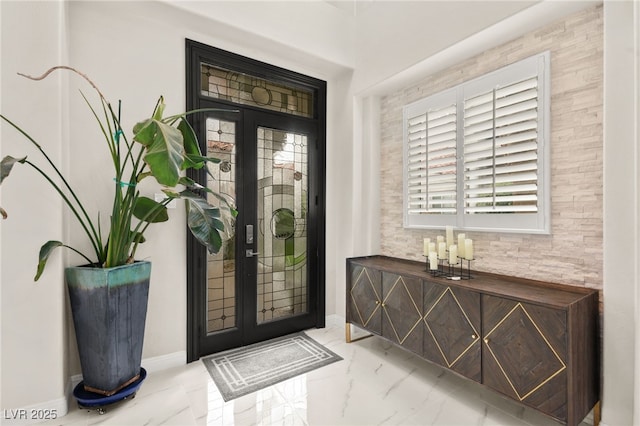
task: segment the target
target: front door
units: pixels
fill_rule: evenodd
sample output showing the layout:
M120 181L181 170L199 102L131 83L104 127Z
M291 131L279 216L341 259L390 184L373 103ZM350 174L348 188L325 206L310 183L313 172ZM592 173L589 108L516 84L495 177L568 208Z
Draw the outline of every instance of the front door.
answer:
M204 154L221 159L197 176L200 183L225 196L238 208L238 217L226 224L229 231L219 253L212 255L194 241L189 241L189 360L211 353L260 341L313 327L324 326L324 267L323 254L324 238L323 177L324 151L322 123L316 119L265 109L260 105L232 104L226 99L212 99L200 90L196 102L190 107L207 109L192 120ZM202 71L202 58L194 62Z

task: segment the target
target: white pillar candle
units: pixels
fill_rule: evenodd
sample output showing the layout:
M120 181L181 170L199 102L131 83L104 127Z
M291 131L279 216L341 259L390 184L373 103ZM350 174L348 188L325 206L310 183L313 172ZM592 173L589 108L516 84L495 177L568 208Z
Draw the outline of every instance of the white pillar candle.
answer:
M432 252L436 252L436 243L434 242L430 242L429 244L429 248L428 252L430 253Z
M464 256L466 260L473 260L474 256L473 242L472 239L465 239L465 254Z
M423 252L424 256L428 256L430 252L429 251L430 238L424 238L423 243Z
M438 236L437 237L437 242L439 246L439 243L446 241L444 240L444 236L440 236L442 235Z
M446 245L444 242L440 242L438 246L438 258L441 259L445 259L446 257Z
M437 254L435 251L433 251L429 253L429 260L430 270L437 270L438 267Z
M449 263L452 264L457 264L457 246L455 245L451 245L449 248Z
M447 246L450 246L454 244L453 231L453 227L451 226L446 226L446 240Z
M457 242L458 250L458 256L461 257L465 257L465 240L466 236L464 233L460 233L457 237L458 237L458 244Z

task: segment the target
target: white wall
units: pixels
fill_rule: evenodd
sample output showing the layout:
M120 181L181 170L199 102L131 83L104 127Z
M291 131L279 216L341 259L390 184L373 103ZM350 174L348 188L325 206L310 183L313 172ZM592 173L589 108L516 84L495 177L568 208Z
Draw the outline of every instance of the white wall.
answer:
M224 34L224 39L238 43L246 56L255 57L259 55L282 56L280 49L284 48L288 51L285 56L296 58L297 66L303 65L314 68L325 68L330 64L339 68L353 68L354 64L355 33L354 18L323 1L272 1L268 2L250 1L220 1L208 2L184 0L162 0L171 5L215 21L218 29L214 29L216 34Z
M604 93L604 351L603 355L604 377L602 420L606 425L640 425L640 389L638 385L640 373L640 317L639 255L640 225L638 197L640 189L639 179L638 136L638 32L640 28L638 20L638 4L634 2L605 2Z
M549 23L588 7L600 4L600 0L557 1L546 0L537 2L505 1L472 1L450 2L441 1L419 2L372 2L356 20L357 29L354 93L363 97L373 94L384 95L412 84L435 72L444 69L487 50L523 35ZM456 12L443 16L442 11L452 7ZM439 29L443 27L448 29L443 35Z
M390 78L423 60L510 16L540 1L406 1L377 1L359 9L357 16L357 33L355 49L355 92L359 93L370 89L384 80Z
M62 239L63 225L61 201L35 172L25 166L17 166L2 186L0 204L9 212L9 219L0 222L1 244L2 248L0 257L1 327L2 376L0 405L2 409L18 409L37 403L39 407L56 409L61 414L67 411L65 394L68 377L66 359L65 290L62 279L62 256L57 256L50 261L46 272L39 282L33 283L40 245L51 239ZM63 165L62 146L64 128L60 118L64 108L64 78L53 76L41 82L30 81L15 74L19 72L34 75L40 75L48 64L56 64L64 58L65 14L64 4L59 2L34 3L4 2L0 3L1 73L2 96L0 100L0 112L23 126L48 152L54 161ZM24 156L43 164L36 150L7 125L1 124L0 155Z
M634 393L636 400L640 399L640 234L640 224L637 222L640 221L640 185L636 185L636 229L635 250L636 254L635 259L635 292L636 296L635 315L636 332L635 337L635 382ZM635 84L635 141L640 140L640 32L640 6L636 2L634 5L633 24L635 44L634 52L635 60L635 74L634 78ZM635 160L636 182L640 181L640 150L636 146L636 158ZM636 424L640 424L640 403L635 402L633 419Z
M328 125L327 134L326 199L326 273L325 277L326 287L326 315L336 314L344 316L345 297L344 286L346 278L346 264L345 259L353 255L353 241L351 237L354 224L353 212L356 208L353 199L354 188L352 170L357 161L354 156L352 131L353 127L353 103L351 93L351 83L352 73L349 69L328 83L328 95L329 103L327 119Z

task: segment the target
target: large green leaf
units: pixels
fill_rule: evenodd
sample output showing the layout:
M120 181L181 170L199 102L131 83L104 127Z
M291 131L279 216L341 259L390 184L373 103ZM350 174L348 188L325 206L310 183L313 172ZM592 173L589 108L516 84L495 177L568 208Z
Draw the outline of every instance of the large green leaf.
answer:
M204 191L208 192L213 193L213 190L200 184L194 180L186 176L182 176L179 181L179 183L187 188L188 190L193 191Z
M147 197L138 197L133 208L133 215L140 220L151 223L156 223L168 221L169 218L166 207L159 203Z
M134 128L134 140L145 145L146 149L144 160L151 170L152 174L161 185L169 186L173 187L177 184L179 179L184 157L183 139L182 134L179 130L161 121L153 119L149 119L144 122L138 123Z
M180 119L177 129L181 132L183 139L183 143L185 155L184 161L181 168L184 170L191 168L198 169L202 167L204 163L196 159L202 156L195 133L191 125L184 119Z
M188 226L195 238L208 248L209 253L214 254L218 253L222 245L222 237L220 232L224 230L224 225L220 219L220 209L210 205L202 198L192 193L186 191L181 194L181 198L185 199L187 210L187 218Z
M52 253L56 248L65 246L61 241L55 241L51 240L53 241L49 241L42 246L39 253L39 261L37 267L37 272L34 281L38 280L42 274L49 258Z
M163 96L160 96L158 100L154 111L153 118L157 120L161 120L163 116L165 105Z
M22 157L24 158L19 159L9 156L5 156L0 163L0 185L4 180L10 173L15 163L21 163L21 164L25 162L27 157ZM0 215L4 219L8 218L7 212L0 206Z
M219 158L203 156L200 149L195 133L195 132L191 126L185 119L181 119L177 127L181 132L184 140L185 158L182 167L183 171L190 168L197 169L201 169L207 162L214 163L220 163L221 161Z
M144 172L139 174L138 173L137 179L138 184L140 182L145 178L154 175L150 172Z
M133 232L132 230L130 238L131 240L131 241L139 243L144 243L146 240L143 234L139 232Z
M144 145L144 146L148 146L152 144L155 136L155 120L150 118L136 124L133 129L134 135L134 140Z
M168 198L177 199L181 198L181 194L170 189L164 188L163 187L162 191Z
M34 277L34 281L38 280L42 274L45 268L47 262L50 256L55 249L59 247L63 247L69 249L73 251L84 258L89 264L94 264L89 258L79 251L70 246L66 245L59 241L51 240L44 244L41 248L39 254L39 259L36 276Z
M27 157L22 157L24 158L19 159L9 156L5 156L0 163L0 182L1 184L4 180L10 173L15 163L19 163L23 164Z
M196 165L192 168L199 169L201 168L208 162L216 164L221 163L222 160L218 158L214 157L208 157L200 155L195 155L191 154L187 156L189 157L189 161L195 164Z

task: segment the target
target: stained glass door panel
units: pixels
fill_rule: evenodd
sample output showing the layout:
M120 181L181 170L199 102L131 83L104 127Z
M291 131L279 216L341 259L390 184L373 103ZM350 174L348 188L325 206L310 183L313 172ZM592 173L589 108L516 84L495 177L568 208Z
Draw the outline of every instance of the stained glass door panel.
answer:
M257 291L257 323L260 324L301 314L308 313L307 245L308 184L308 160L307 155L308 143L306 135L283 131L265 127L257 127L257 202L258 238Z
M227 232L224 238L221 250L215 255L207 254L207 294L206 327L207 333L213 333L229 329L237 326L236 286L235 223L225 223ZM214 118L206 118L207 156L220 159L220 163L208 163L209 171L207 179L207 186L214 191L223 195L233 204L236 197L236 123ZM215 205L220 202L217 198L210 195L209 201Z

